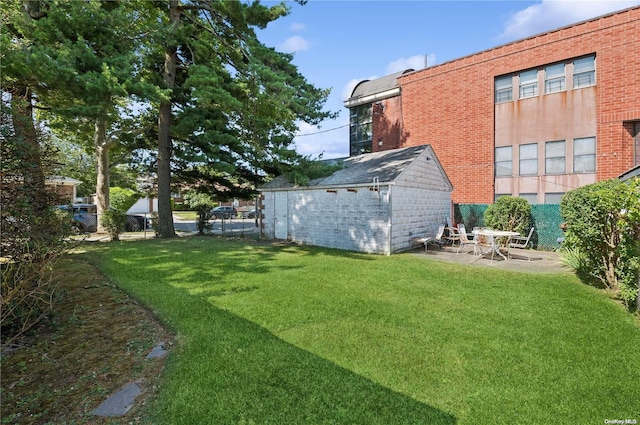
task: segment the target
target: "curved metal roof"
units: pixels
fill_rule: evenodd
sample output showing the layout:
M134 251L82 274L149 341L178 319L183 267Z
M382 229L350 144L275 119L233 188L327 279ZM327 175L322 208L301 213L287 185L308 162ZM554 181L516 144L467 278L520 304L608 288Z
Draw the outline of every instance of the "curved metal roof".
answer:
M373 80L364 80L356 85L351 95L351 98L357 98L371 95L383 92L398 87L397 78L402 75L415 70L411 69L408 69L403 71L398 72Z

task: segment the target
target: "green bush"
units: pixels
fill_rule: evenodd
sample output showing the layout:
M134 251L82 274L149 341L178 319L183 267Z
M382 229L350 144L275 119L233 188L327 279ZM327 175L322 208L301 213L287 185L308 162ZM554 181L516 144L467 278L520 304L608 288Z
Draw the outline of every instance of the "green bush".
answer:
M107 231L110 236L111 240L115 241L119 240L119 235L124 232L127 221L127 213L122 211L111 209L104 212L101 218L101 224Z
M203 234L211 230L211 226L209 222L211 218L211 211L215 204L209 194L201 193L194 191L188 191L184 196L184 203L189 206L189 208L198 212L198 218L197 225L199 234Z
M531 207L527 200L519 197L501 196L496 200L494 204L489 205L484 214L484 221L485 225L491 228L507 231L514 231L522 234L526 234L531 226Z
M616 179L606 180L569 191L563 198L560 205L562 216L566 223L565 247L578 251L585 262L581 269L588 271L586 281L591 284L598 283L614 291L629 308L638 295L638 272L640 265L639 256L640 216L638 212L640 201L640 178L630 183L623 183Z
M142 196L142 194L131 189L124 188L118 187L111 187L109 190L110 204L111 208L124 212L128 211Z

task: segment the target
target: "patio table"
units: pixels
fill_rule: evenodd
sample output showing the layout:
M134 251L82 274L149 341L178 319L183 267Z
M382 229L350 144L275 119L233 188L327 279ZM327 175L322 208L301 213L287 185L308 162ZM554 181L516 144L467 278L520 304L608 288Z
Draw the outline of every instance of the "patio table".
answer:
M490 251L488 251L492 253L492 260L493 258L493 254L496 253L504 259L507 260L507 256L504 255L500 250L500 239L507 238L506 246L508 246L509 240L512 237L516 236L520 236L520 233L511 231L502 231L490 229L478 229L473 232L475 236L474 239L476 239L480 236L484 236L489 243Z

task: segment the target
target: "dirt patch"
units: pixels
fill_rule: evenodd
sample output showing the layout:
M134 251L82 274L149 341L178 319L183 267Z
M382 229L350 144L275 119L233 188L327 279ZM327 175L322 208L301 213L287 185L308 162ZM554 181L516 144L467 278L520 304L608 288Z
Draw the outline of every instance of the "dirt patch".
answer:
M71 259L65 259L56 267L56 277L61 298L56 304L51 320L39 328L36 333L14 350L2 354L2 423L25 424L60 423L87 424L127 424L140 422L145 416L147 405L157 392L159 376L164 366L164 358L146 359L148 353L161 341L170 351L174 338L156 319L151 313L118 289L89 264ZM110 395L129 382L135 382L142 388L142 394L138 396L134 407L123 417L102 418L91 415L92 411Z

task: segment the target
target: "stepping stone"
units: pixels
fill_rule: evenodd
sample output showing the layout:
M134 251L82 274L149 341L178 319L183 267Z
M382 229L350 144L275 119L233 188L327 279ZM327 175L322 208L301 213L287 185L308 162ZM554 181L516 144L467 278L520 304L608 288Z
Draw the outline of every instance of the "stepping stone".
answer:
M123 416L133 407L136 397L141 394L141 389L136 383L129 383L124 386L118 391L112 395L99 406L90 413L96 416Z
M160 358L167 354L167 350L165 348L165 343L161 342L153 348L151 352L146 356L146 359L159 358Z

